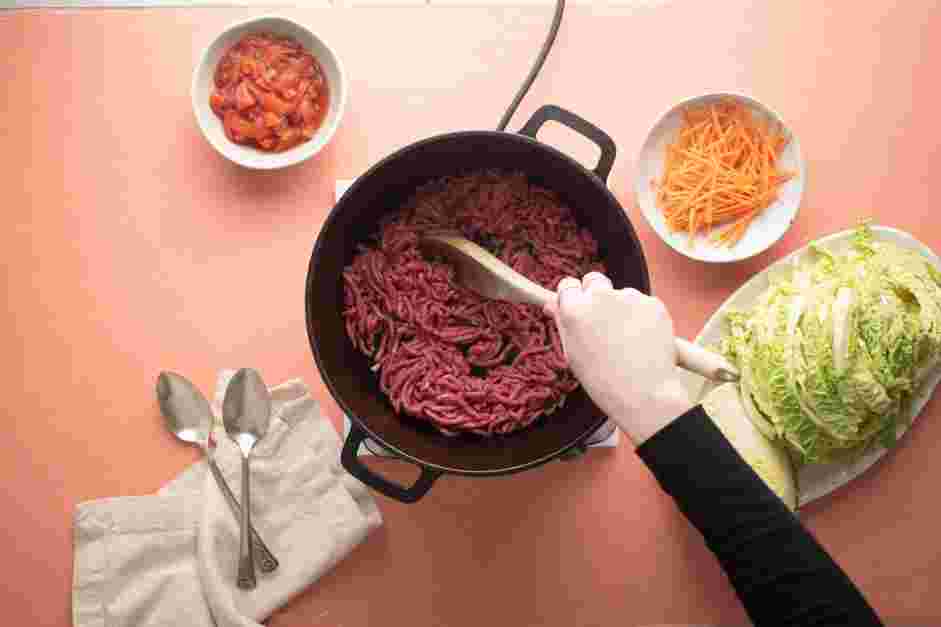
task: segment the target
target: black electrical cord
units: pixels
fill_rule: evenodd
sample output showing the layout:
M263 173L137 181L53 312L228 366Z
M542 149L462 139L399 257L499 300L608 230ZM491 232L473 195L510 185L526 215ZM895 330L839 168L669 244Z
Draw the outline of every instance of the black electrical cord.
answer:
M497 131L504 131L507 127L522 100L530 88L542 67L549 52L554 42L560 27L565 4L565 0L557 0L555 11L548 35L529 73L497 126Z

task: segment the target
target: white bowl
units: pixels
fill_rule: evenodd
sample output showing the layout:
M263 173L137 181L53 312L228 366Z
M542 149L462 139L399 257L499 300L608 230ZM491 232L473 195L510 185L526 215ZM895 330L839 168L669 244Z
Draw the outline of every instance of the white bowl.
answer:
M802 157L798 140L776 112L754 99L740 94L716 93L688 99L679 103L664 114L651 129L638 155L634 187L635 199L644 217L656 232L671 248L690 258L706 262L730 262L746 259L764 251L780 239L789 228L796 217L806 180L806 167ZM734 100L748 107L752 114L779 124L791 139L779 157L780 169L796 172L796 176L779 187L777 200L752 221L741 240L731 247L721 247L708 241L705 235L697 235L691 247L687 234L671 232L656 202L656 193L650 181L662 179L666 148L681 127L683 108L705 105L721 100Z
M193 110L202 133L212 146L225 157L238 164L252 169L278 169L299 163L318 153L332 138L340 123L346 104L348 87L340 60L326 43L301 24L285 18L274 16L266 16L232 24L226 28L203 52L193 72L191 92ZM329 100L328 109L321 125L312 139L280 153L265 152L253 147L236 144L226 137L222 122L211 109L209 102L215 69L222 56L245 35L260 32L291 37L313 55L322 67L329 90Z

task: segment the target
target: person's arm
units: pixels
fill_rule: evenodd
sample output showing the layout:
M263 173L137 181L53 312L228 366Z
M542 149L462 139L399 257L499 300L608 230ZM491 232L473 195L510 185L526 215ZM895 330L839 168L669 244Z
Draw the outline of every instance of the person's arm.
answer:
M703 536L708 547L716 556L755 626L818 626L848 625L865 627L882 624L856 587L796 517L746 463L698 405L653 435L636 450L638 454L651 470L664 490L671 495L688 520Z
M592 400L631 438L647 465L718 558L750 616L758 627L777 626L849 625L864 627L882 624L853 584L781 501L749 467L701 409L693 407L677 376L673 323L663 303L632 290L614 290L608 278L592 272L581 281L568 277L558 284L559 302L546 307L546 312L554 316L569 365Z

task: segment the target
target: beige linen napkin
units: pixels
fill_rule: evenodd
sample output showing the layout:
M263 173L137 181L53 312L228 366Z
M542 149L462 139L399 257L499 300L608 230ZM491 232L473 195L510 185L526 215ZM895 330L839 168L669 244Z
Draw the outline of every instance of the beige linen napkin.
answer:
M73 620L75 627L253 626L318 579L381 524L381 516L369 491L339 466L340 438L301 381L294 380L272 389L273 413L268 435L255 447L252 462L252 515L254 525L280 562L278 570L270 574L258 573L258 587L248 592L235 587L238 555L238 525L204 462L198 462L153 496L107 498L78 504L74 517ZM240 483L240 459L237 449L217 423L213 433L217 443L216 460L238 496ZM220 374L213 408L217 416L232 370Z

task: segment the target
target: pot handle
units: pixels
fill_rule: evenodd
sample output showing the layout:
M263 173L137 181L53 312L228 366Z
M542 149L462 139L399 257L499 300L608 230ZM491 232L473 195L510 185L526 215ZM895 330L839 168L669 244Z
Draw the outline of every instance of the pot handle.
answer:
M540 128L548 121L555 121L567 127L588 139L598 146L601 152L598 163L593 171L602 181L606 182L614 164L616 153L616 146L612 138L606 133L588 121L569 111L555 105L545 105L538 109L521 129L519 133L535 139Z
M426 467L420 467L421 474L411 487L404 487L376 474L359 461L357 454L362 443L369 435L354 422L350 421L350 431L344 443L341 455L341 462L343 466L352 476L373 489L386 496L404 503L414 503L424 496L442 473Z

